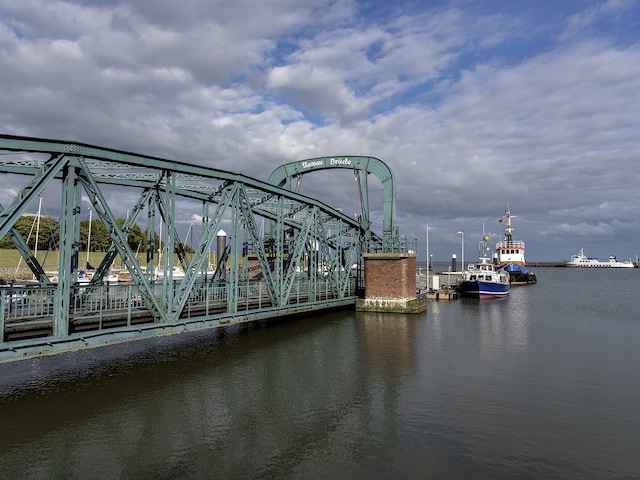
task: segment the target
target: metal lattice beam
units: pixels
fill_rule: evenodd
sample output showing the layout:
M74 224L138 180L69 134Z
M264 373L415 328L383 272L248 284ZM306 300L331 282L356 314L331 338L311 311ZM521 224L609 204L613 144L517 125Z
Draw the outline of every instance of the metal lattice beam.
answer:
M0 342L0 362L19 357L17 351L32 356L197 329L355 303L350 263L361 255L369 234L360 219L354 219L317 200L264 181L237 174L165 159L72 142L0 135L0 172L10 177L17 194L5 209L0 208L0 237L8 234L40 281L40 288L25 289L0 299L0 329L5 333ZM51 282L14 226L36 198L44 194L60 197L60 242L57 281ZM84 193L112 241L89 284L79 284L80 208ZM202 208L202 235L189 262L175 227L184 203ZM140 219L146 223L146 258L140 264L126 238ZM104 285L104 278L119 254L133 282L120 286ZM222 225L229 225L228 243L218 253L216 274L207 276L211 248ZM160 267L165 273L161 280L154 275L159 260L154 254L160 233L156 233L158 215L165 233ZM119 226L114 212L127 197L133 199L123 226ZM184 277L171 279L175 254ZM258 224L273 225L272 237L264 238ZM34 339L19 340L25 327ZM124 189L128 195L114 194L115 189ZM20 310L16 310L14 298L20 298ZM258 261L249 269L249 259Z

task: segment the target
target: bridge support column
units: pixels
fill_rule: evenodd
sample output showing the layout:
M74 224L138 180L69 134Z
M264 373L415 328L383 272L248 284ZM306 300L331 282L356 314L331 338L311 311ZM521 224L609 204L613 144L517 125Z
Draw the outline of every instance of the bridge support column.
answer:
M420 313L426 311L426 300L416 298L416 262L417 254L413 253L363 253L365 276L365 298L356 300L356 311L368 311L398 313Z

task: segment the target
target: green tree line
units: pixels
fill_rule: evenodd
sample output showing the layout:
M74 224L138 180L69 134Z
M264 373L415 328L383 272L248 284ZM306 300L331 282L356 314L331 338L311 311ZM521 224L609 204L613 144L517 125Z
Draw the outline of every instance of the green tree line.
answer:
M60 227L59 223L51 216L41 216L39 222L36 216L23 216L16 222L15 227L32 250L36 250L36 236L37 238L37 250L57 250L59 245ZM89 252L105 252L111 247L111 240L104 224L99 220L91 220L91 229L89 233L89 220L80 221L80 251L87 251L87 245L90 241ZM146 252L146 242L147 234L138 225L134 225L127 237L127 243L134 252ZM0 240L0 249L13 249L16 248L8 234ZM119 218L115 220L120 228L124 225L125 219ZM187 252L193 252L192 248L188 246L184 247ZM155 248L157 250L159 241L157 237Z

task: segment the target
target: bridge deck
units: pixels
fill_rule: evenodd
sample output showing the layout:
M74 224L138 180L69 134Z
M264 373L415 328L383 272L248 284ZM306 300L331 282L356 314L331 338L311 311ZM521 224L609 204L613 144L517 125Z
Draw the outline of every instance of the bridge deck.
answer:
M117 343L152 336L204 329L244 322L354 305L356 297L336 298L326 285L310 297L307 282L299 281L286 307L274 307L261 282L253 281L239 289L244 293L237 300L236 312L229 312L229 304L226 300L226 285L201 283L194 288L193 298L172 324L162 323L152 316L143 303L134 285L109 285L89 287L77 287L73 309L68 318L68 334L61 338L54 336L54 317L55 287L5 287L5 294L0 297L0 326L3 333L0 361L12 360L19 354L24 358L74 350L88 346ZM141 334L143 329L154 334L149 335ZM133 339L130 332L139 332ZM42 345L47 345L48 349L42 350Z

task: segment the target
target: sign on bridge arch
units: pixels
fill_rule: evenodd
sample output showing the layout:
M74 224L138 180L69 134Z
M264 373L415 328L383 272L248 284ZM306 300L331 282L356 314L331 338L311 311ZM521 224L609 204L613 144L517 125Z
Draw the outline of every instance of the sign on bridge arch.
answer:
M367 174L371 173L379 179L383 188L383 250L388 252L395 251L399 248L399 233L396 221L395 190L395 179L392 171L384 162L377 158L368 156L328 156L307 159L284 164L275 169L269 177L268 182L277 186L292 189L292 180L305 174L320 170L334 168L349 168L366 174L359 177L362 183L363 223L370 229L371 223L370 221ZM370 235L370 231L366 235Z
M328 158L312 160L306 160L299 163L303 169L308 169L320 167L333 166L346 166L351 167L352 163L351 159L347 158L333 157Z

